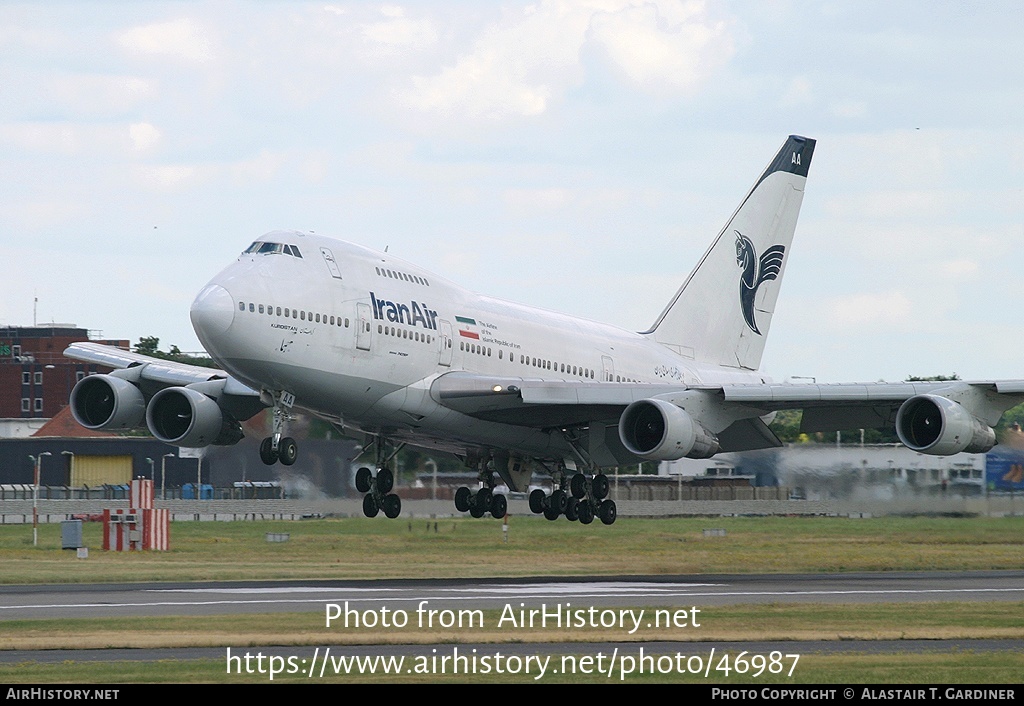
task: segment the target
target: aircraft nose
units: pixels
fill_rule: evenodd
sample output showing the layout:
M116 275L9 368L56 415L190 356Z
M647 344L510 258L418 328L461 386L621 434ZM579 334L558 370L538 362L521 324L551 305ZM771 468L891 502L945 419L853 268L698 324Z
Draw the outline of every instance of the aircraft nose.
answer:
M200 339L205 343L209 336L214 336L225 333L233 322L235 310L235 301L229 292L221 286L216 284L209 284L197 295L191 306L190 317L194 328Z

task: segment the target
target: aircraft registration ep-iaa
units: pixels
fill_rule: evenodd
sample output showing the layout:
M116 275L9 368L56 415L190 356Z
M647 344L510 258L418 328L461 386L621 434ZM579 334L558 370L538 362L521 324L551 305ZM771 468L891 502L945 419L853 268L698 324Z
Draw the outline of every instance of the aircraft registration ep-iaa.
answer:
M766 422L777 410L802 409L802 432L892 427L906 447L927 454L983 453L996 445L993 427L1007 409L1024 401L1024 380L849 384L773 384L759 369L796 226L816 141L792 135L776 154L650 329L639 333L477 294L392 255L306 232L268 232L201 289L191 307L191 320L199 339L222 371L174 363L92 343L74 343L67 356L116 369L109 374L88 376L76 384L69 400L76 421L90 429L123 430L145 426L159 440L182 447L234 444L244 436L240 423L268 407L273 409L273 434L262 441L259 455L266 464L294 464L299 449L287 432L292 409L302 409L368 441L363 450L375 452L375 469L360 468L355 478L366 515L396 517L402 512L389 463L403 443L457 454L479 473L477 488L460 487L454 498L458 511L501 517L508 511L504 494L493 492L500 480L516 493L525 491L535 470L551 474L553 492L532 491L530 509L551 519L615 522L616 510L603 469L640 462L713 457L716 453L782 446Z

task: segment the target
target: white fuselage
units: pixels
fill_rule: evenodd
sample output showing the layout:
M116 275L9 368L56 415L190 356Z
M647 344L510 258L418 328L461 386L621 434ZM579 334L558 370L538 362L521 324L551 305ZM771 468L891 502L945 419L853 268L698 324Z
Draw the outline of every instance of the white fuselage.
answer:
M563 381L697 384L766 381L759 373L700 364L686 359L644 335L603 324L475 294L403 260L352 244L300 232L274 232L265 236L209 282L192 305L192 321L198 336L212 357L229 373L256 390L294 395L296 405L330 421L356 429L457 452L482 448L504 449L543 458L566 458L569 450L561 434L527 427L478 420L444 407L430 397L430 385L438 376L456 370L492 376Z

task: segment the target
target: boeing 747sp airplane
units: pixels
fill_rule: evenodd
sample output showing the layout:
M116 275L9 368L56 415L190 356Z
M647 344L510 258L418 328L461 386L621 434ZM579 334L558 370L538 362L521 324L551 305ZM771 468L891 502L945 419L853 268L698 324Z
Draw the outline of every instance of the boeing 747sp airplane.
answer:
M551 519L615 522L616 512L602 468L781 446L766 422L776 410L801 408L803 432L895 426L900 440L912 450L934 455L989 451L996 442L993 428L1005 410L1024 400L1024 380L880 384L773 384L759 368L792 241L816 141L792 135L777 153L653 325L640 333L476 294L393 255L303 232L271 232L252 244L197 295L190 310L196 334L223 371L177 364L91 343L73 344L66 356L115 368L113 373L83 378L72 391L70 403L77 422L91 429L118 430L146 426L159 440L186 448L235 443L243 437L240 422L272 406L273 434L261 442L264 463L294 464L298 445L286 432L291 409L304 409L350 434L364 435L376 456L375 471L361 467L356 477L366 516L401 514L389 462L403 443L438 449L460 456L479 473L479 488L460 488L454 499L458 511L502 517L507 508L504 496L492 492L499 479L514 491L525 491L535 469L551 473L554 491L530 493L530 509Z

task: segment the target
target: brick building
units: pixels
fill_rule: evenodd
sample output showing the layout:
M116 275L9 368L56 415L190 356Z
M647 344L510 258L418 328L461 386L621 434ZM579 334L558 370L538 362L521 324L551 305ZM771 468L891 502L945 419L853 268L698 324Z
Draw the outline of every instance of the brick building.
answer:
M0 326L0 436L28 436L39 427L30 420L45 420L53 417L68 404L70 393L76 382L90 373L105 372L106 368L69 359L63 356L64 349L72 343L90 340L89 331L71 324L50 324L30 327ZM114 340L101 342L128 349L129 340Z

